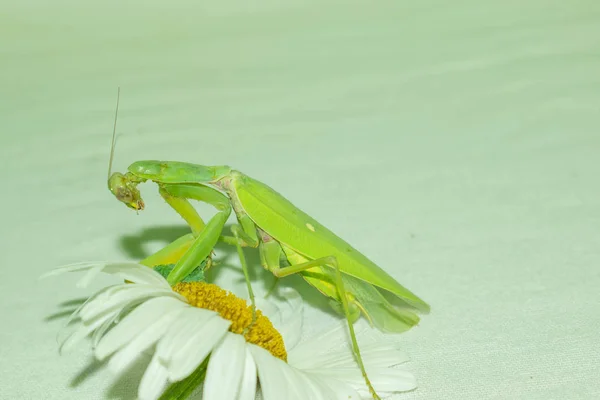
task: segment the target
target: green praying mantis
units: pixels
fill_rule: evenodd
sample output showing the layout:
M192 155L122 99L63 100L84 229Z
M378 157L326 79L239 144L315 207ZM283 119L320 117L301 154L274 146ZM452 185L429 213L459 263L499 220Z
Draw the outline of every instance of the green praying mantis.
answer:
M137 185L149 181L156 183L161 196L189 225L191 232L177 239L156 253L141 261L143 265L176 264L167 279L171 286L179 282L210 256L218 241L236 246L247 283L250 297L254 305L254 297L249 282L243 247L258 248L262 266L279 278L299 273L307 282L332 300L332 305L347 318L353 351L368 388L375 399L379 397L370 382L361 357L353 326L362 313L372 325L385 332L404 332L420 321L416 311L429 312L429 305L399 283L395 279L349 244L267 185L227 166L207 166L181 162L148 160L133 162L125 174L111 172L116 130L116 114L110 160L108 186L115 197L132 210L144 210L144 203ZM218 211L206 223L189 201L194 200L212 205ZM223 234L224 226L233 211L239 222L231 227L232 236ZM393 295L402 305L393 305L380 293L381 288Z

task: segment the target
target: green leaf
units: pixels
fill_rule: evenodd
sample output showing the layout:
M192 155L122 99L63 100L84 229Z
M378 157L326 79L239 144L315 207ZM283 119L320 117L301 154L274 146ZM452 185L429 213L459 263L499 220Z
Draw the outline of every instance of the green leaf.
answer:
M159 399L160 400L184 400L188 398L205 379L209 357L207 357L193 373L181 381L174 383L170 386L167 389Z
M195 282L200 281L204 282L205 280L204 269L206 265L206 260L200 266L195 269L187 276L181 282ZM167 264L165 265L158 265L153 267L154 270L158 272L166 279L169 274L172 270L176 264Z

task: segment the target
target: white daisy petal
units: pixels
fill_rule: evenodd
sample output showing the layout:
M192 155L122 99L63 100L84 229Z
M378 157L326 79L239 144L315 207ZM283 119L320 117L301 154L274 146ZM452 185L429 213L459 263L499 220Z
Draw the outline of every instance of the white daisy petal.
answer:
M51 270L41 275L39 279L44 279L48 277L55 276L71 272L76 272L81 271L100 266L106 263L103 261L89 261L87 262L80 262L62 266Z
M169 326L164 323L171 320L181 310L188 305L170 297L161 297L149 300L136 308L102 338L95 350L96 357L101 360L140 337L156 338L158 341L157 330L157 326L164 326L165 331Z
M319 394L316 396L321 396L320 398L326 400L335 399L337 396L331 387L330 387L323 382L323 380L315 379L309 374L305 372L302 372L306 379L314 388L313 390Z
M113 317L105 321L99 328L95 330L92 336L92 348L95 349L102 338L108 330L112 328L117 321L121 315L121 312L114 312Z
M76 287L81 288L86 288L96 277L102 270L104 268L101 266L95 266L91 268L90 268L84 276L84 277L79 280L76 284Z
M245 352L246 352L244 369L240 386L236 400L254 400L255 398L257 382L257 371L255 362L251 353L248 346L245 346Z
M285 303L279 306L280 314L286 318L279 318L275 321L271 320L268 314L264 314L270 319L274 326L281 334L285 339L286 348L293 348L297 345L301 338L303 316L302 299L299 293L291 288L280 290L280 295L284 298Z
M136 305L145 299L155 296L159 296L165 290L145 285L138 285L145 288L137 288L137 284L128 285L124 285L109 286L89 299L72 314L67 322L68 326L75 318L79 317L82 321L82 328L77 332L70 335L65 340L59 340L63 343L61 350L66 351L84 338L90 333L95 330L93 338L93 347L97 345L99 340L118 317L128 309ZM177 294L169 290L164 295L178 298ZM116 297L117 291L130 291L125 295Z
M90 302L80 310L79 315L83 320L94 318L97 314L106 312L112 309L118 309L122 308L126 305L130 307L138 304L148 299L155 297L171 297L177 300L183 304L186 303L186 299L170 289L164 289L149 285L141 284L123 284L106 293Z
M88 274L84 278L84 284L101 271L109 273L119 274L126 270L125 275L132 277L136 274L147 281L154 281L155 285L137 285L123 284L110 286L93 295L72 314L66 324L71 324L74 319L80 318L82 322L80 328L73 332L64 339L60 347L60 351L66 351L93 332L95 344L112 325L126 305L131 307L150 297L157 296L169 296L184 299L179 295L173 292L169 287L166 291L161 285L156 285L156 273L148 268L135 264L130 265L114 264L106 266L106 263L82 263L65 267L45 275L54 275L58 273L87 270ZM135 271L132 274L126 271ZM160 279L164 279L158 274Z
M179 347L173 354L169 368L169 380L174 381L182 380L194 371L223 337L231 324L231 322L222 318L218 315L214 315L199 329L191 333L187 343Z
M316 374L306 374L309 376L315 381L319 383L323 386L329 387L336 396L331 399L344 400L359 400L363 397L355 390L349 385L343 382L339 381L335 379L325 378Z
M288 353L288 361L292 366L308 373L314 378L324 379L325 383L334 382L338 390L350 390L349 395L356 396L355 391L364 396L371 397L368 390L347 339L346 326L344 322L300 344ZM394 369L390 367L406 362L408 358L405 353L401 351L398 344L391 340L390 335L384 335L369 329L365 329L365 325L360 322L355 325L362 357L371 382L379 394L408 391L416 388L416 382L413 375L401 369ZM370 344L362 344L363 340Z
M76 330L69 335L63 340L59 346L59 352L64 352L68 351L76 344L87 337L91 332L100 327L106 322L114 319L116 313L112 313L100 317L93 321L83 324Z
M325 365L332 368L337 367L355 367L356 363L349 342L346 321L338 324L331 329L322 331L322 333L314 336L292 349L289 353L288 360L296 367L306 370ZM359 342L361 354L367 368L388 367L404 363L409 360L408 356L400 350L400 346L391 335L385 335L370 329L367 324L360 321L355 324L356 335L360 338Z
M155 353L143 376L138 389L138 400L155 400L159 398L165 389L168 383L167 376L167 370L162 364Z
M296 345L292 350L288 352L288 362L292 365L299 369L309 369L316 366L327 365L328 358L337 356L340 357L347 353L348 344L343 329L348 329L343 325L337 322L332 329L324 330L320 333L312 336L307 340ZM340 345L344 347L343 352L332 352L332 349L341 347Z
M42 275L41 278L58 275L70 272L75 272L89 270L97 270L111 275L115 275L132 282L139 283L151 284L165 287L169 287L168 283L159 273L148 267L140 264L129 262L83 262L60 267Z
M308 376L290 366L281 360L272 356L269 352L260 347L250 344L249 348L256 362L261 386L262 398L266 400L285 398L287 400L298 400L313 399L318 400L322 399L329 400L332 392L328 389L324 389L318 384L313 384L309 380Z
M255 300L256 308L261 311L263 315L264 315L272 322L274 326L282 325L282 315L280 310L278 306L274 303L270 301L265 298L257 297ZM248 298L247 301L248 306L251 306L251 302Z
M297 371L301 376L304 380L305 386L306 384L306 389L309 394L307 398L317 400L326 400L335 399L335 395L330 388L323 384L319 381L313 379L310 375L305 373L301 371Z
M172 364L172 356L178 348L184 346L188 342L192 332L196 332L204 326L208 320L217 314L212 311L191 307L182 309L182 311L178 318L171 326L168 331L158 343L156 348L156 352L161 362L168 367Z
M416 387L416 381L413 375L401 369L383 368L371 368L367 370L369 378L374 388L379 392L399 392L411 390ZM311 370L310 373L320 376L326 379L335 379L350 385L355 389L368 394L368 389L360 371L357 367L352 368L324 368Z
M291 395L282 369L287 367L286 363L272 356L269 352L262 348L254 345L249 345L248 347L256 364L261 387L262 395L263 400L277 400L284 398L293 400L287 396Z
M398 343L390 342L388 343L378 343L365 346L361 346L360 351L365 365L371 368L385 368L405 363L405 362L410 361L408 355L400 349L400 345Z
M314 397L311 392L313 388L309 386L310 387L306 387L305 376L295 369L290 367L286 363L286 365L280 367L283 373L288 384L288 395L290 400L295 399L299 400L310 399L312 400Z
M98 330L105 332L107 329L100 329L110 326L112 321L114 321L123 310L116 309L110 310L102 310L102 302L106 294L116 288L116 286L110 286L103 289L90 297L71 314L64 326L59 332L57 336L57 340L60 344L59 352L68 350L84 338L95 329L94 336L96 338L100 337ZM80 312L91 303L98 304L100 308L100 312L88 318L81 318ZM76 330L67 335L63 339L59 339L67 329L76 319L80 319L80 327ZM95 338L93 343L98 344ZM97 299L100 303L94 303ZM100 325L102 328L96 328Z
M135 263L112 263L104 265L103 272L108 274L115 275L129 281L140 284L148 284L170 288L169 284L161 274L149 267Z
M120 373L139 357L140 354L155 344L168 329L171 323L180 313L181 309L177 309L157 319L153 324L149 325L136 336L125 346L116 352L109 361L108 367L116 373ZM99 347L104 343L101 340ZM109 343L108 348L112 347Z
M367 371L370 380L374 388L381 393L386 392L390 393L397 392L403 392L413 390L418 386L414 375L402 369L384 368L371 369ZM344 381L352 385L355 389L368 396L368 389L363 381L361 384L362 374L360 377L355 374L353 379L344 379ZM348 373L348 378L351 376Z
M310 370L315 367L326 365L330 368L343 367L353 367L357 365L351 347L348 345L344 351L330 351L325 353L313 349L312 353L307 354L295 349L290 354L290 361L295 367ZM360 351L365 365L367 369L381 367L385 368L404 363L409 360L408 356L398 348L398 343L383 343L360 346Z
M244 337L238 334L228 332L221 341L214 349L211 355L206 374L206 381L203 398L205 400L235 400L240 387L245 364L246 348L246 343Z
M84 307L88 304L93 301L100 296L102 296L105 292L109 291L114 288L114 286L110 286L103 289L91 296L72 313L68 319L65 324L65 328L66 327L72 323L75 319L79 317L79 314ZM64 327L61 331L65 329ZM60 331L59 334L60 336Z

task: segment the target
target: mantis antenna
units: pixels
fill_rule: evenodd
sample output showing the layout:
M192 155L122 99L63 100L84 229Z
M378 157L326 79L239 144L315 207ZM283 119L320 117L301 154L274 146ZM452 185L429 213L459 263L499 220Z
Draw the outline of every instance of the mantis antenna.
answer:
M108 171L108 179L110 179L113 160L114 156L114 152L116 140L116 130L118 111L119 105L120 91L120 87L118 87L117 98L115 114L114 122L112 139Z

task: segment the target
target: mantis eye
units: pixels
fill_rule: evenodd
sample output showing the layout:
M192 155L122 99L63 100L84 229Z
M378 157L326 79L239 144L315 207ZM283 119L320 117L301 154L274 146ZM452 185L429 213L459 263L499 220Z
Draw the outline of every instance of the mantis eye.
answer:
M133 195L129 189L123 187L119 187L116 191L116 198L120 201L126 203L131 203L133 199Z

